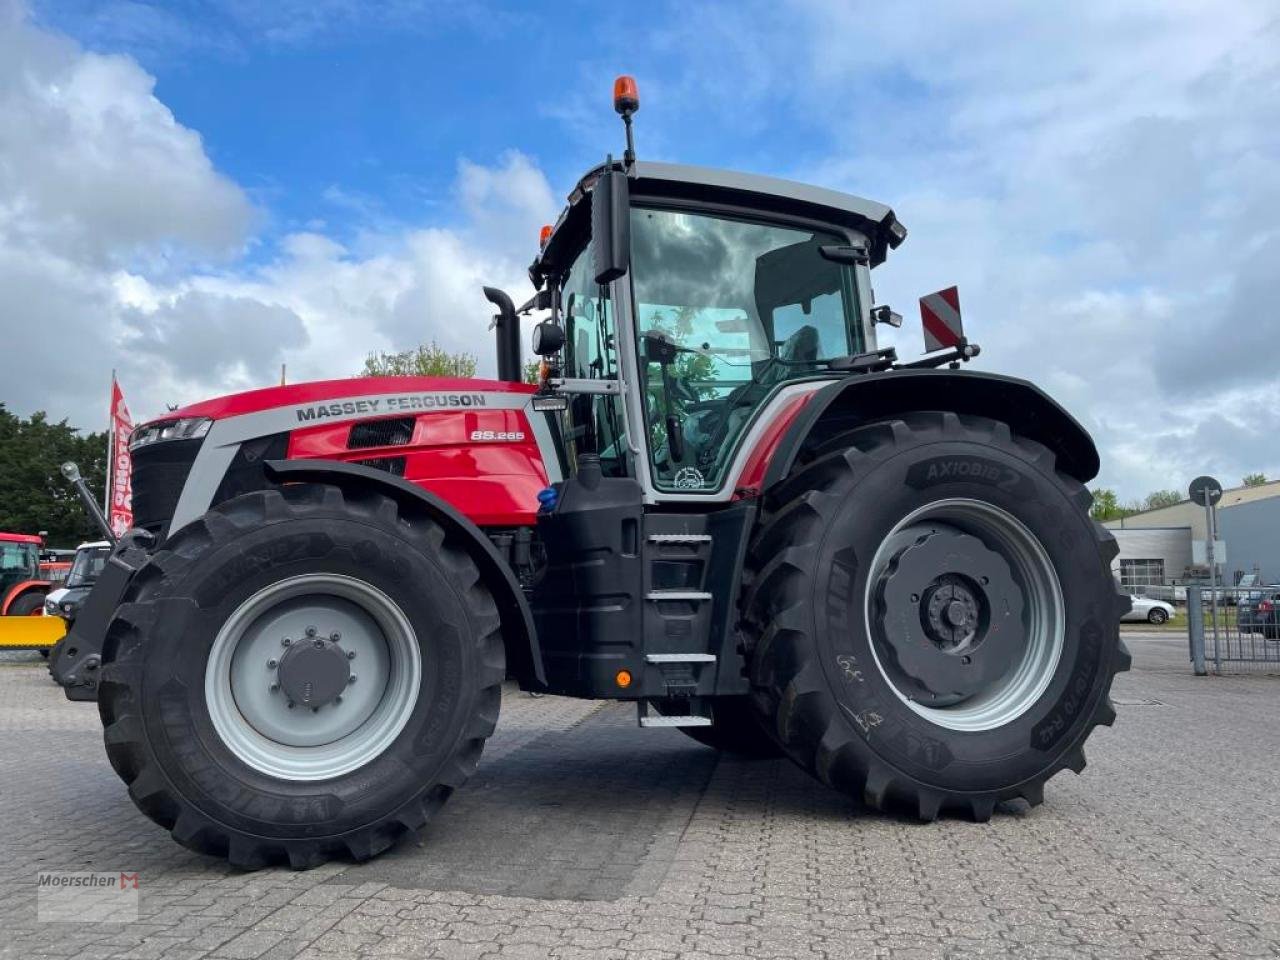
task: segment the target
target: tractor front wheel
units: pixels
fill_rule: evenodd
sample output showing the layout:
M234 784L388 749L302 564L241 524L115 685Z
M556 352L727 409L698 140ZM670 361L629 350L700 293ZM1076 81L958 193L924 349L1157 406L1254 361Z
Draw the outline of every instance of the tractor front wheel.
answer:
M109 758L138 806L183 844L248 869L279 862L305 869L337 855L366 860L418 828L473 771L498 716L504 661L498 610L468 553L425 514L373 492L358 494L319 484L293 484L229 500L173 536L135 577L106 634L99 701Z
M1079 772L1085 764L1082 745L1097 723L1110 724L1116 715L1107 695L1114 673L1130 663L1117 631L1124 602L1116 593L1108 562L1116 553L1114 539L1088 516L1090 497L1081 484L1056 469L1053 453L993 420L942 413L915 413L855 429L814 450L765 502L764 522L751 548L752 584L745 613L755 704L790 757L823 781L877 808L899 808L929 820L943 810L960 810L981 821L1002 801L1019 798L1038 804L1046 781L1065 767Z

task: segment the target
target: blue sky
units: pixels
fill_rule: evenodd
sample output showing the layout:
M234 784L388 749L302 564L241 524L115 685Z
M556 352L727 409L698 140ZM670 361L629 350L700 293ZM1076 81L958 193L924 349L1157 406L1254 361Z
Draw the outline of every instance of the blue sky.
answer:
M1280 253L1280 20L1268 0L1081 2L1066 7L999 0L977 6L926 0L913 5L805 0L627 4L444 3L437 0L217 0L153 3L126 0L0 0L0 320L20 348L0 357L1 400L19 412L43 408L89 427L101 426L105 376L117 366L136 413L270 381L286 361L293 379L351 375L368 349L403 348L425 338L477 353L491 371L482 282L519 291L538 234L580 172L621 147L621 129L608 104L614 74L636 74L643 100L636 131L642 156L780 174L891 203L912 235L874 280L877 294L910 318L896 342L907 356L920 351L915 298L957 282L969 332L985 349L979 365L1038 381L1093 430L1103 452L1103 481L1131 498L1214 471L1229 483L1256 469L1280 476L1280 393L1274 360Z
M459 156L483 161L514 147L528 154L560 194L585 169L620 147L618 123L609 108L613 77L626 70L641 76L644 100L659 105L642 113L638 133L646 155L723 166L728 152L739 166L773 172L796 169L825 157L832 144L823 127L792 114L785 145L778 140L775 124L733 109L728 88L710 91L704 104L689 89L665 98L665 88L676 85L689 51L665 36L661 25L678 20L683 3L646 3L643 17L634 8L592 3L527 4L479 3L460 10L452 4L270 4L150 3L89 0L36 3L33 19L101 53L127 53L156 79L156 95L182 124L199 132L216 167L243 187L267 216L257 239L268 240L320 220L336 235L387 222L455 224L448 197ZM785 92L767 105L772 112L789 109ZM743 106L753 114L765 113L755 96ZM314 7L314 21L301 12Z

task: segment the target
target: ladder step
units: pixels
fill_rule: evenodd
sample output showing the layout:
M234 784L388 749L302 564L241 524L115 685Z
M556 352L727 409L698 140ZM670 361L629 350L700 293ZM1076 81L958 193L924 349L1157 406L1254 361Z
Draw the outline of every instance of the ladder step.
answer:
M711 718L698 716L673 716L652 715L640 717L639 722L641 727L705 727L713 725Z
M713 595L708 592L676 590L654 590L645 595L647 600L658 602L667 601L704 601L713 599Z
M714 663L717 659L716 655L705 653L668 653L664 654L650 654L645 656L646 662L655 664L672 663Z
M652 534L647 537L649 542L656 543L706 543L712 541L712 536L708 534Z

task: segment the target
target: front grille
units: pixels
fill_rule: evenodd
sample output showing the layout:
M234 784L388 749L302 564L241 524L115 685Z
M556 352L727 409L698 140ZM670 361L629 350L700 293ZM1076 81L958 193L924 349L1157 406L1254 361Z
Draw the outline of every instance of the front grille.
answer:
M175 510L193 464L204 438L185 440L160 441L145 445L131 452L132 471L131 475L133 520L134 526L143 528L158 536L162 535Z
M384 457L370 458L352 461L355 464L387 472L398 477L404 477L406 462L406 457Z
M349 433L347 449L357 449L410 444L415 424L415 417L403 417L366 421L355 424Z

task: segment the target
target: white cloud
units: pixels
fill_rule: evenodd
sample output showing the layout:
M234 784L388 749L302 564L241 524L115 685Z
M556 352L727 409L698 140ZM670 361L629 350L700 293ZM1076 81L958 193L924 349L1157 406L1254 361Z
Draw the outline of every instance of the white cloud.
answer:
M1047 387L1093 430L1103 453L1102 481L1132 498L1158 487L1179 487L1196 474L1219 468L1229 484L1251 469L1280 473L1280 454L1267 439L1280 410L1280 370L1273 361L1280 283L1280 24L1271 5L1244 2L1210 5L1158 3L1123 4L858 7L806 4L813 73L796 78L796 96L832 130L837 154L801 175L891 202L912 233L876 281L877 293L909 314L921 293L958 281L969 329L986 350L979 366L1031 378ZM917 330L898 336L904 353L920 350ZM857 91L842 103L820 95L834 87Z
M104 425L108 371L118 368L135 416L155 415L167 405L269 384L285 361L291 380L352 376L370 349L402 348L433 337L450 350L466 350L480 357L482 372L493 367L482 284L505 286L518 296L528 284L523 272L539 226L557 209L544 176L526 156L510 152L491 166L464 161L458 165L455 223L448 229L384 225L345 246L317 232L284 237L277 258L249 267L240 256L252 239L255 212L240 187L214 169L197 133L181 125L153 94L154 80L129 57L96 55L31 24L16 5L0 0L0 321L13 348L0 354L4 400L19 413L41 408L91 430Z

